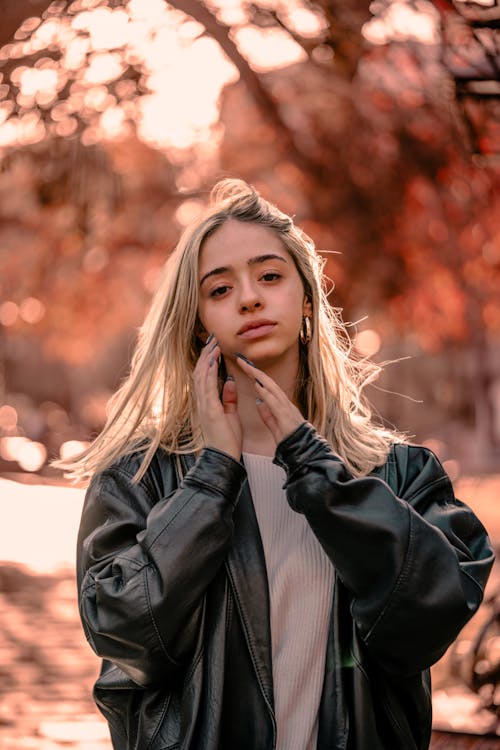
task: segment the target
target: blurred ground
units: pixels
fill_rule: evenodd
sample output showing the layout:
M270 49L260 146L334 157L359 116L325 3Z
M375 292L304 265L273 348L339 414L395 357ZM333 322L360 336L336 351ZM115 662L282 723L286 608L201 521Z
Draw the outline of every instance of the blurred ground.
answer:
M94 706L90 692L98 667L98 661L85 641L78 618L73 563L75 537L83 494L81 490L59 486L31 484L38 478L16 477L32 483L0 479L0 511L2 520L0 534L0 601L0 747L4 750L111 750L107 728ZM457 485L457 494L474 507L496 544L500 543L500 513L496 510L500 491L500 476L462 479ZM446 657L433 671L437 713L444 711L446 720L460 722L467 709L462 694L458 700ZM434 732L431 750L493 750L500 747L500 740L494 737ZM483 607L463 633L465 639L472 637L487 614ZM485 728L484 718L493 727L491 716L487 713L476 726ZM499 581L497 569L489 590Z

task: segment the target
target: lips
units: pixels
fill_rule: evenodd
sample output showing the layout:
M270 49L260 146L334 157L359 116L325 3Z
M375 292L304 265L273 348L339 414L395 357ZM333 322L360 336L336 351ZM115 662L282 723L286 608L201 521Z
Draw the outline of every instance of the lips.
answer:
M258 319L260 320L255 320L247 323L240 328L237 333L241 335L255 329L273 326L276 325L276 322L268 319Z

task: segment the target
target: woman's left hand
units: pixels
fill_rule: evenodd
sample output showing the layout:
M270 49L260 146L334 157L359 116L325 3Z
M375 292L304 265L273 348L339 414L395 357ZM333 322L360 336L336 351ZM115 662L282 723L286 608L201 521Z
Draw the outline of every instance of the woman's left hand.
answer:
M237 355L235 360L244 373L255 383L256 393L256 405L261 418L272 434L277 444L290 434L306 420L296 406L290 400L273 379L264 372Z

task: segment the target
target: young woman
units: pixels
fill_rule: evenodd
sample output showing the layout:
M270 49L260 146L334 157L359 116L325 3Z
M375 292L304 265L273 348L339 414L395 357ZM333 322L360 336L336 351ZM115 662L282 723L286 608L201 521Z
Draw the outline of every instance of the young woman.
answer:
M455 499L449 479L434 454L375 424L361 392L378 368L353 356L339 315L329 307L322 285L322 263L310 240L292 221L243 182L226 180L215 187L210 207L184 234L166 265L165 274L143 326L129 376L114 400L106 427L85 454L65 468L92 477L84 506L78 543L78 576L80 611L87 638L104 663L94 691L97 703L109 723L115 749L270 750L422 750L429 745L431 714L429 666L438 659L479 606L493 559L486 532L469 508Z

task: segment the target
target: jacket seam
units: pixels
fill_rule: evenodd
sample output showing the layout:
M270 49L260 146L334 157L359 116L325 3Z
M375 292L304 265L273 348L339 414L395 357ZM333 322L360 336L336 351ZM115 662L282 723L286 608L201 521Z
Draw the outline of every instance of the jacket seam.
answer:
M393 599L404 582L407 579L411 557L410 553L414 539L414 532L412 516L410 510L410 500L415 500L422 492L427 491L431 487L440 483L449 481L446 476L441 476L428 483L407 498L402 498L407 505L407 510L409 521L409 531L408 542L404 560L401 571L391 593L388 598L388 600L365 637L366 643L370 639L375 629L379 624L387 612L394 604Z
M119 730L125 740L127 739L127 732L126 725L121 713L113 707L106 705L106 710L112 714L118 721L119 725ZM116 729L116 723L114 727Z
M169 527L177 517L185 508L191 501L195 493L193 491L188 496L183 503L158 532L151 542L148 546L148 549L151 550L154 546L159 538Z
M200 662L203 655L203 648L200 648L197 654L195 659L193 661L187 674L186 673L185 682L186 684L190 681L197 667Z
M134 484L132 482L133 475L125 469L119 466L115 466L104 471L103 475L104 477L104 473L111 475L114 473L122 476L127 479L130 484ZM142 480L134 485L134 486L142 490L147 497L153 505L157 502L157 498L152 495L147 487Z
M432 487L441 483L449 484L449 479L444 475L437 478L426 484L422 487L418 488L414 493L403 499L407 502L413 501L421 494L428 491Z
M198 487L204 489L208 488L220 495L226 499L229 499L232 505L236 504L232 501L232 499L227 497L226 493L222 492L220 488L208 481L201 481L196 479L192 477L186 477L185 482L184 481L185 486L189 486L189 483L193 483Z
M122 560L129 562L134 568L134 576L138 574L143 570L154 565L151 561L149 562L138 563L136 559L130 558L125 555L116 555L115 562ZM82 586L82 595L86 593L89 589L95 588L97 584L97 579L93 573L89 569L86 573L85 578L92 579L88 583ZM128 580L132 580L131 576Z
M168 711L169 706L171 701L171 692L166 697L163 703L161 716L158 720L157 725L153 734L145 750L150 750L158 734L165 717ZM172 746L167 746L167 748L177 746L176 745Z
M164 654L167 659L173 666L178 667L179 663L170 656L166 648L155 619L151 603L148 583L146 574L143 579L143 583L145 591L149 614L157 637Z
M385 605L381 611L365 637L365 642L368 642L374 631L380 623L386 614L394 605L394 599L402 585L407 580L411 558L411 554L414 538L414 532L412 518L409 507L407 507L407 512L409 520L408 540L405 554L405 558L399 575Z
M227 594L227 603L225 623L226 633L229 632L230 627L232 620L233 598L232 592L228 591Z
M483 595L483 590L479 584L473 576L466 570L462 568L460 570L468 579L474 583L475 587L479 590L481 594L481 599ZM469 560L474 561L472 557L471 559Z

